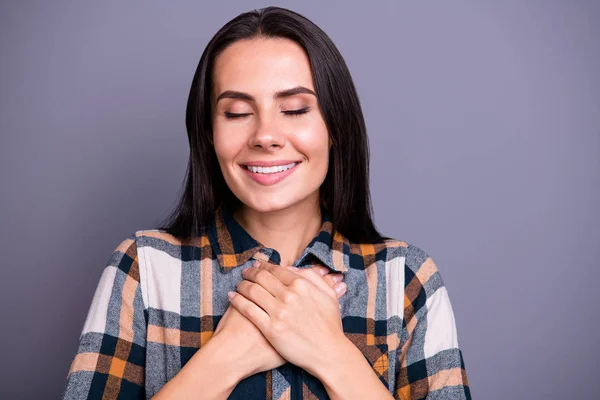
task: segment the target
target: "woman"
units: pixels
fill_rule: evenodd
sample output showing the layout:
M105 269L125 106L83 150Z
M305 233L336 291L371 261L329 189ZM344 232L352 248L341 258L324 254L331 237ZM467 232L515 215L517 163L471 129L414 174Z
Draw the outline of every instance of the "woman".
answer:
M344 60L328 36L305 17L286 9L269 7L242 14L225 25L207 45L195 74L188 101L186 121L191 152L184 194L168 223L158 229L135 232L118 246L104 271L82 332L79 347L70 369L63 398L88 398L309 399L360 399L471 398L449 298L433 260L422 250L404 242L381 236L372 223L368 183L368 146L365 124L356 91Z

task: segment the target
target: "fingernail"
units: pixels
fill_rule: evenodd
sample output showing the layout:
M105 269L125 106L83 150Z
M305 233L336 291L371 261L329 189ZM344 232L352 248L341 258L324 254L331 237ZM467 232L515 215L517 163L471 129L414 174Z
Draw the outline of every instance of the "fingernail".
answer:
M230 291L229 293L228 291L228 297L230 301L235 295L235 292Z
M321 276L325 276L328 272L329 271L328 268L324 267L320 267L322 268L319 268L319 273Z
M335 274L332 278L334 281L339 283L340 282L344 279L343 278L342 274Z
M260 265L260 261L257 261L253 263L252 266L253 267L259 267Z
M346 287L346 284L342 282L338 284L334 287L336 291L338 294L342 294Z
M286 268L292 271L298 271L299 269L299 268L291 266L286 266Z

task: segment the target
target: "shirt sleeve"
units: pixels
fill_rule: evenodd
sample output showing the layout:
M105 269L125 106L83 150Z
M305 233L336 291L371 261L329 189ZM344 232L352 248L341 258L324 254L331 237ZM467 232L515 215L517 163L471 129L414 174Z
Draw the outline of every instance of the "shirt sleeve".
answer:
M450 400L471 399L471 395L461 350L459 349L455 319L448 293L434 261L424 251L410 245L405 262L404 318L401 339L401 347L398 353L398 370L394 398L398 400L429 399L446 399Z
M78 347L67 376L62 399L145 399L144 387L146 352L147 311L144 305L140 282L140 275L135 233L117 245L101 275L79 339Z

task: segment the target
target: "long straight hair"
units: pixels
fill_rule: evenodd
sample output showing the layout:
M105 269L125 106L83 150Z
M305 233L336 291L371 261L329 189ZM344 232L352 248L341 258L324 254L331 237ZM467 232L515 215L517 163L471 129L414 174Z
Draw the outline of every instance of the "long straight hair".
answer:
M338 231L350 241L356 243L374 243L389 239L378 232L373 223L369 189L369 151L365 123L356 89L343 57L327 34L311 21L296 12L283 8L272 6L240 14L224 25L213 37L204 50L193 78L186 108L186 123L190 152L183 191L176 207L159 228L181 239L187 239L199 236L207 224L212 220L217 209L223 203L234 208L241 204L228 187L221 172L212 142L212 119L211 96L214 60L225 48L238 40L257 38L287 38L299 44L307 53L320 109L332 142L326 178L320 188L320 206L331 216L333 232Z

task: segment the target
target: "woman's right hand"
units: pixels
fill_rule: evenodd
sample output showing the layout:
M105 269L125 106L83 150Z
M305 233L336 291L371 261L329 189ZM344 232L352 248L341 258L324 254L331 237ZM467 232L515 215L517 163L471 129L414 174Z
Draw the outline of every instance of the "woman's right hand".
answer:
M230 304L218 325L212 337L219 335L229 344L224 351L235 352L239 361L236 366L240 372L240 380L257 373L270 370L279 367L287 362L271 345L256 326ZM321 279L332 288L339 283L333 279L337 277L340 281L343 277L342 273L331 272L327 267L315 266L307 269L299 269L295 272L310 280ZM346 291L346 286L342 283L342 291L330 290L330 295L335 295L337 301Z

